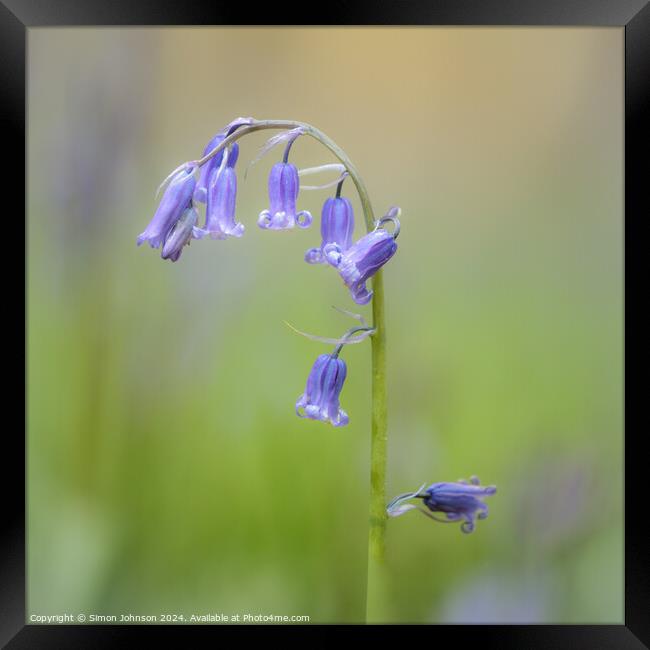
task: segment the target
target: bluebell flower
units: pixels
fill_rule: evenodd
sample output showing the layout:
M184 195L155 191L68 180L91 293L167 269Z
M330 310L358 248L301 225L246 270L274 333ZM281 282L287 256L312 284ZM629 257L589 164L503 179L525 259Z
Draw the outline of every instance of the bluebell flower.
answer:
M190 205L183 213L180 218L167 235L164 242L161 254L162 259L170 259L173 263L178 260L185 245L189 243L192 238L194 229L198 219L198 214L194 207Z
M212 177L219 168L223 160L224 150L222 149L201 167L193 198L197 202L207 203L209 183ZM211 151L226 138L225 132L220 132L213 137L203 150L203 157ZM237 143L234 143L229 154L231 167L234 167L239 154L239 147Z
M296 212L296 202L299 190L299 182L298 171L295 165L287 162L278 162L272 168L269 176L268 185L270 208L261 212L258 219L258 225L264 229L279 230L292 228L296 225L302 228L308 228L312 221L312 215L307 211Z
M225 152L221 150L201 167L193 198L197 202L207 203L207 199L210 180L213 174L220 166ZM216 134L208 143L203 151L203 156L206 156L228 136L241 126L249 124L253 121L252 118L240 118L234 120ZM230 149L229 155L232 168L235 166L239 153L239 147L237 143L233 143Z
M337 269L347 287L348 287L355 302L361 305L367 304L372 299L372 292L366 288L366 283L383 265L387 263L397 250L395 235L382 228L376 228L375 230L365 235L346 250L342 252L330 249L326 252L326 260Z
M172 228L181 217L184 211L190 204L196 183L194 176L196 166L187 163L178 171L173 174L151 221L144 232L137 237L137 245L139 246L147 240L152 248L157 248L161 245Z
M496 486L480 486L478 478L472 477L472 485L464 482L448 483L435 483L429 486L421 497L425 506L432 512L438 512L445 513L448 521L454 521L463 520L461 530L466 533L472 532L475 526L474 519L486 519L488 515L488 505L483 502L482 498L496 494Z
M345 426L349 420L347 413L340 408L339 397L346 377L347 371L345 362L335 354L323 354L318 357L311 370L307 380L305 391L298 399L295 406L297 415L325 422L329 421L333 426Z
M305 255L305 261L311 264L326 264L328 255L335 261L340 258L341 254L350 248L352 241L352 236L354 228L354 215L351 202L346 198L338 196L328 198L324 203L321 216L321 231L322 241L320 247L309 249Z
M472 477L469 483L462 479L457 482L445 482L435 483L424 489L424 485L417 492L400 495L392 500L387 507L387 515L396 517L414 509L418 509L434 520L449 523L462 520L461 529L463 533L471 533L475 527L475 520L488 518L488 507L482 498L496 494L496 486L481 486L478 477ZM447 519L439 519L426 511L406 502L416 498L421 499L423 504L432 513L442 512Z
M223 159L219 168L214 170L208 188L206 210L206 221L204 229L195 229L194 237L201 239L208 234L213 239L224 239L229 236L236 237L241 237L245 229L244 225L236 222L235 216L237 185L237 177L234 168L237 157L232 158L230 151Z

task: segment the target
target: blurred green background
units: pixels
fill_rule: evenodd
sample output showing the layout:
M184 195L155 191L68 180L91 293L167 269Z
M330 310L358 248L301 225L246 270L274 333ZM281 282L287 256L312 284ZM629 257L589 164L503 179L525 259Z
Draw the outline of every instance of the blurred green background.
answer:
M476 475L500 490L489 500L490 516L470 536L412 513L388 523L391 620L403 622L510 622L619 623L623 621L622 401L623 29L290 28L29 29L28 122L28 614L233 613L309 615L312 622L361 622L365 611L370 402L369 343L345 348L348 376L341 398L351 422L344 428L298 419L293 410L312 363L328 346L298 337L282 321L308 332L337 338L353 323L330 307L357 309L334 270L304 264L303 251L319 242L318 221L307 231L269 232L256 228L257 214L267 206L266 177L279 149L242 174L269 134L255 134L241 141L238 216L248 229L242 240L195 242L175 265L134 241L156 210L155 189L172 168L197 156L214 133L237 115L310 121L345 148L363 175L378 215L395 203L403 208L399 250L385 272L389 377L389 496L432 482ZM301 168L333 160L315 141L300 139L291 156ZM329 190L301 193L298 206L318 216ZM358 216L356 236L362 233L360 205L348 185Z

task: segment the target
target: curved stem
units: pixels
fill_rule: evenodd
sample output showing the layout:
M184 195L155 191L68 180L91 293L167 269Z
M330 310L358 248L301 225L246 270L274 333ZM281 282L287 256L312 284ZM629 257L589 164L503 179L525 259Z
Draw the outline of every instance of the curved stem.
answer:
M337 344L336 348L334 350L331 355L333 358L337 358L343 348L348 342L348 339L355 333L361 331L374 331L372 327L360 326L348 330L342 338L341 342Z
M246 135L260 130L277 129L289 129L302 128L305 135L309 135L320 142L336 156L346 168L356 187L363 209L367 230L372 231L375 226L373 209L365 186L356 168L345 152L330 138L320 130L306 123L288 120L254 120L251 124L243 125L222 141L211 151L202 158L194 162L200 167L224 148L229 146Z
M378 621L386 619L385 534L386 525L385 496L387 450L387 395L386 372L386 342L384 308L383 274L379 270L372 279L373 298L372 303L374 333L372 337L372 410L370 464L370 496L367 593L366 598L366 621ZM313 137L327 148L343 163L356 187L363 211L367 232L374 230L376 224L368 192L358 171L343 149L323 132L309 124L290 120L255 120L250 124L241 126L195 164L201 166L221 150L248 134L256 131L270 129L290 129L301 128L304 134Z

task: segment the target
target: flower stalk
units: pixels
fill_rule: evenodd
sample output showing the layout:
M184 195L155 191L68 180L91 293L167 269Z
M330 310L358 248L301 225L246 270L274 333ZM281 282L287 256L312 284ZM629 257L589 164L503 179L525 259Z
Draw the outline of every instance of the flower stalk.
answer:
M373 323L371 362L372 403L370 466L370 491L367 592L366 599L366 622L383 621L386 610L385 537L387 516L385 510L386 494L387 440L387 399L385 307L382 270L378 270L372 280L373 297L372 301ZM229 146L248 133L265 129L289 129L302 128L304 133L319 141L333 153L345 167L357 190L362 208L367 231L374 231L376 224L371 201L364 183L358 171L346 153L332 140L322 132L309 124L282 120L263 120L242 126L195 164L201 165L225 147Z
M386 616L385 533L387 516L385 507L386 499L387 423L386 342L384 306L384 294L381 268L372 276L372 307L373 319L371 339L372 343L372 353L371 357L372 403L370 464L370 492L367 593L366 600L366 622L386 621ZM357 169L345 152L330 138L320 130L307 123L287 120L257 120L250 118L242 118L232 123L237 128L224 137L214 139L215 146L200 159L188 164L201 168L225 149L231 147L241 138L256 131L272 129L295 131L296 135L308 135L324 145L342 164L356 188L362 208L367 232L372 233L380 225L375 220L372 205L365 185ZM284 155L285 164L290 143Z

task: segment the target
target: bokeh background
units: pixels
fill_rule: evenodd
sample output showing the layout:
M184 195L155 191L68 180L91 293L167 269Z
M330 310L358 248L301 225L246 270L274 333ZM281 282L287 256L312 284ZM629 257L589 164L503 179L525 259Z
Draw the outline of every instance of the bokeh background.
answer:
M134 242L156 209L156 186L179 163L197 157L213 134L237 115L303 120L315 124L343 146L362 172L378 214L394 203L403 208L399 249L386 271L389 390L389 496L432 482L476 475L499 488L488 517L471 536L413 513L389 522L390 620L404 622L622 623L623 618L622 405L623 29L354 28L29 29L28 257L28 613L177 614L235 613L309 615L312 622L361 622L365 612L370 400L368 343L345 348L349 374L341 399L351 423L342 429L296 418L293 408L314 358L330 347L298 337L283 322L322 336L339 337L353 322L330 307L356 308L334 270L304 264L303 251L318 243L318 222L308 231L266 232L255 227L258 212L267 206L266 176L281 152L275 151L242 175L268 134L254 134L241 142L238 215L248 228L242 240L195 242L175 265ZM292 149L292 161L304 167L334 160L314 141L301 138ZM301 193L298 205L317 216L330 190Z

